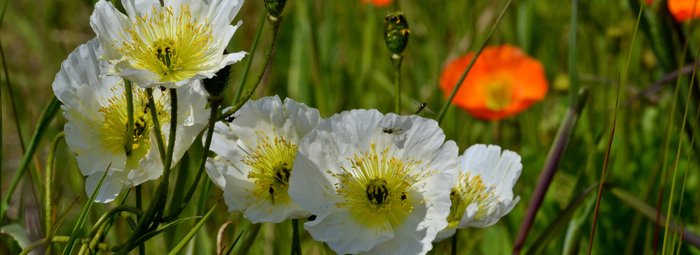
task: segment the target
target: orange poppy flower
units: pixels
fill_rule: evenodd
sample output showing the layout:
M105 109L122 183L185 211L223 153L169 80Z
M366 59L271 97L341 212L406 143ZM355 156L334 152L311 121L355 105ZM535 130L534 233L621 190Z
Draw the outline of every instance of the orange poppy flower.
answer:
M370 3L377 7L385 7L391 4L392 2L392 0L362 0L363 3Z
M676 21L681 22L691 19L695 18L700 17L700 0L668 0L667 2L668 8L670 12Z
M543 67L540 62L529 57L519 49L509 45L486 47L470 71L454 98L452 103L481 119L496 120L514 115L524 110L534 103L543 99L547 92L548 86ZM447 99L464 71L475 54L471 52L453 61L443 70L440 80L440 87Z

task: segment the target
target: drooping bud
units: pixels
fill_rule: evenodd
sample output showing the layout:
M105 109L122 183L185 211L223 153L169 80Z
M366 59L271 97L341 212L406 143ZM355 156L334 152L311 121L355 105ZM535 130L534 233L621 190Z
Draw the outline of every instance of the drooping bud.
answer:
M409 26L407 20L402 12L398 11L398 12L391 13L386 16L384 22L384 35L385 41L387 46L393 54L397 55L401 55L405 48L408 42L410 31Z
M287 0L264 0L265 4L265 6L271 18L279 18L282 12L283 11Z
M206 89L210 96L215 97L219 96L224 89L228 84L229 77L230 71L230 65L219 70L212 78L204 79L203 82L204 88Z

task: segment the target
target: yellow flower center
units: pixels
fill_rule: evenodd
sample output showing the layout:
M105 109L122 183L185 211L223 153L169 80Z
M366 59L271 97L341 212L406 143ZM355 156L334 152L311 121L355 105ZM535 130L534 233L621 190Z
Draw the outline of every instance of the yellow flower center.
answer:
M413 204L422 203L420 196L414 195L417 191L416 183L433 173L429 171L414 171L421 161L403 161L397 158L386 156L388 149L378 154L375 144L372 144L370 152L356 154L350 159L351 169L342 168L342 173L333 175L340 181L335 185L336 193L343 197L342 202L336 203L337 207L347 209L354 220L363 226L385 230L387 223L392 227L400 226L413 210Z
M211 61L221 54L217 50L218 41L214 40L212 29L207 19L202 20L192 17L189 5L182 5L177 13L174 12L172 6L164 7L159 10L154 7L150 13L136 18L133 26L122 35L123 39L116 47L135 68L148 70L160 76L160 82L173 82L191 78L199 72L210 68L216 63Z
M253 179L256 185L255 190L250 191L254 196L260 199L267 200L274 204L289 204L291 200L287 193L289 181L293 166L293 162L297 152L297 145L288 141L282 137L276 136L272 139L262 133L258 133L258 144L254 152L242 158L242 162L248 165L253 169L248 173L248 178Z
M504 80L498 80L487 84L486 91L486 106L491 110L497 111L506 108L510 104L511 100L511 85L508 81Z
M451 202L450 213L447 218L448 226L453 228L457 226L469 205L476 203L478 207L477 213L474 217L475 221L481 219L485 216L486 212L484 209L485 205L495 198L491 187L484 185L482 178L478 175L473 176L469 173L460 173L459 181L457 185L453 187L450 194Z
M134 125L132 133L129 134L127 128L128 118L126 98L122 91L120 94L113 90L114 96L108 99L107 105L99 109L104 118L104 122L98 127L103 146L113 153L125 153L127 157L126 169L137 169L139 165L139 161L145 156L150 148L150 130L153 124L149 106L145 90L134 86L133 91L133 108ZM156 106L159 123L165 123L169 121L169 115L165 110L164 104L165 96L156 101ZM124 85L121 82L115 86ZM125 151L130 146L130 152Z

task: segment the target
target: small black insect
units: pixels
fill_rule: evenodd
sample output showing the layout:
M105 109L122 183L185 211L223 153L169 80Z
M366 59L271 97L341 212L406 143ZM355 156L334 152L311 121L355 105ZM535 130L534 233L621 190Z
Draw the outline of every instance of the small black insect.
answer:
M237 116L233 116L234 115L224 118L225 121L230 123L237 118Z
M427 105L427 102L422 102L419 106L419 107L415 113L416 114L417 114L424 110Z
M400 128L392 128L384 127L383 129L382 127L382 132L386 134L392 134L399 133L403 130Z

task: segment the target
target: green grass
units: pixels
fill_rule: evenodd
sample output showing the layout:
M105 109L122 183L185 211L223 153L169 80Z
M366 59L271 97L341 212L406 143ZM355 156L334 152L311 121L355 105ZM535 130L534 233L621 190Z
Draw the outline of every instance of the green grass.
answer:
M690 65L700 50L700 34L691 23L675 26L659 4L645 8L634 39L639 4L636 0L622 1L597 0L579 1L575 27L571 18L572 2L560 0L515 0L488 44L514 44L543 63L551 88L546 98L517 116L495 123L478 120L452 106L440 124L449 139L456 141L462 151L474 143L495 143L522 155L523 172L513 191L522 201L493 228L460 230L459 247L464 253L487 254L510 254L548 154L577 87L589 88L589 95L527 238L524 252L536 245L545 254L588 252L597 187L579 200L579 195L601 179L601 170L608 155L606 186L602 190L592 254L652 254L654 247L667 253L700 254L700 249L680 241L662 226L657 227L652 219L658 210L689 232L700 235L700 144L692 138L698 130L699 90L693 89L689 71L678 80L669 79L659 90L640 96L645 89L685 66ZM394 68L382 36L383 17L394 8L377 8L352 0L335 1L290 1L283 14L272 62L253 98L271 95L287 96L319 109L323 117L354 108L376 108L383 112L394 112ZM29 139L41 125L41 112L53 97L51 83L68 53L94 36L88 22L94 1L47 1L11 0L0 28L0 37L15 98L8 96L5 73L0 73L2 90L1 189L4 198L20 165L28 170L18 185L1 226L19 224L29 237L43 238L45 233L27 223L35 220L38 227L44 222L28 215L45 216L41 195L31 196L30 187L41 191L51 140L64 129L65 119L58 113L36 140ZM451 60L479 47L506 1L440 1L404 0L399 3L409 22L412 33L401 65L401 113L413 114L424 101L428 106L420 115L435 119L445 99L437 84L442 67ZM240 254L243 246L249 245L250 254L285 254L291 251L292 223L262 224L256 239L246 238L254 228L240 213L230 213L223 204L214 207L222 193L204 177L191 201L179 218L202 217L212 208L202 226L200 218L171 225L163 233L146 242L146 252L154 254L176 247L208 254L216 253L218 229L227 221L233 221L219 241L227 246L237 240L231 254ZM64 143L59 143L54 162L53 223L65 213L64 221L55 227L55 238L69 236L86 201L83 180L74 157ZM244 20L228 48L230 52L251 49L264 8L263 1L248 0L235 20ZM250 86L260 72L271 37L269 26L265 25L255 56L233 66L231 86L223 93L225 107L234 101L247 61L253 61L247 81ZM129 239L131 215L117 216L101 243L117 246ZM189 160L181 162L189 171L174 170L171 183L180 178L185 183L193 182L201 153L201 141L188 152ZM330 249L301 230L301 249L306 254L334 254ZM106 205L95 203L86 215L85 229L90 229L104 213L117 206L117 201ZM21 250L13 238L14 233L0 235L0 254L15 254ZM153 180L142 187L144 209L153 201L158 182ZM450 242L436 243L434 254L448 253ZM23 161L23 146L37 151ZM116 199L134 206L134 195ZM60 252L66 245L57 242L53 252ZM192 239L188 245L178 246L185 237ZM79 237L86 237L88 231L76 229ZM195 226L200 229L194 237L188 234ZM612 124L617 126L613 138L609 137ZM12 110L11 100L17 104L17 117ZM577 43L569 43L574 31ZM688 41L686 54L682 37ZM80 197L77 205L71 206L76 197ZM540 244L539 236L549 240ZM620 103L617 111L618 86ZM16 126L24 136L20 139Z

